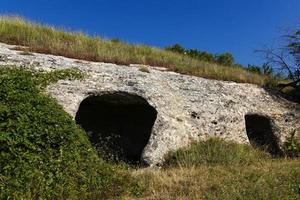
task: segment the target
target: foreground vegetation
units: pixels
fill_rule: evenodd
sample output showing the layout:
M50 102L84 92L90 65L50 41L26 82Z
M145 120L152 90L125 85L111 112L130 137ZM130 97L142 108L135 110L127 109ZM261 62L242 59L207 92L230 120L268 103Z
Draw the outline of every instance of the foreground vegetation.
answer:
M0 187L1 199L95 199L113 197L135 189L134 181L130 178L129 174L122 171L120 167L107 164L99 157L89 141L84 131L77 127L72 119L55 101L42 92L42 88L48 84L56 81L60 79L76 79L84 77L81 73L75 70L65 70L46 73L39 73L14 67L15 68L5 68L0 65L0 147L1 151L0 168Z
M81 79L85 75L74 69L63 70L45 73L14 67L6 67L0 66L0 146L1 150L0 169L0 187L1 199L137 199L276 199L300 199L300 159L274 159L264 152L246 145L241 145L216 139L196 143L189 147L170 154L166 159L166 163L160 170L142 169L137 169L121 164L114 164L105 162L90 143L85 132L78 127L67 113L51 98L43 93L43 88L49 84L62 79Z
M300 199L300 159L274 159L268 154L260 150L247 145L242 145L213 138L206 141L198 142L185 149L179 150L170 154L167 158L165 166L159 171L147 170L136 171L134 175L149 189L144 192L144 199L223 199L279 199Z
M180 167L180 166L163 169L156 171L151 170L137 171L133 174L145 184L147 189L143 195L143 199L159 199L163 200L176 199L219 199L223 200L242 199L262 199L295 200L300 198L300 160L286 160L282 159L274 160L257 161L249 165L240 165L230 164L226 165L213 163L214 164L205 164L186 167ZM133 196L128 196L129 200Z
M269 77L255 73L250 72L238 66L223 66L217 63L212 63L197 59L187 55L142 45L132 45L116 40L104 40L98 37L90 37L82 33L72 33L46 26L36 24L17 18L2 17L0 20L0 42L17 45L22 45L28 47L27 51L31 51L65 56L68 57L93 61L97 61L121 64L127 65L132 64L140 64L167 67L169 70L181 73L214 79L257 84L262 86L270 83ZM224 56L217 59L222 61Z

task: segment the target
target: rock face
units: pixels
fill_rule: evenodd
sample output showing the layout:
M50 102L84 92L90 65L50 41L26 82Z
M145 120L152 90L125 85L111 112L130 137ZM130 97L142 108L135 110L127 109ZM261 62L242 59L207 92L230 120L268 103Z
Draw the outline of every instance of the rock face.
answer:
M20 55L18 51L10 50L13 46L0 43L0 64L8 64L29 65L38 70L50 70L70 68L77 68L88 74L87 78L81 81L72 81L62 80L48 87L47 92L58 101L69 114L75 118L82 101L91 96L98 97L109 94L113 103L135 104L143 101L133 101L131 96L137 96L157 111L156 118L150 135L141 154L141 160L151 166L161 163L168 152L188 145L193 141L214 136L242 143L248 143L250 139L270 140L277 145L281 145L289 134L300 129L300 109L298 105L271 94L256 85L212 80L170 72L163 68L155 67L148 67L150 73L142 72L139 65L121 66L113 64L82 61L58 56L40 54L28 55ZM258 135L268 131L273 137L263 137ZM259 119L263 125L251 124ZM137 145L134 141L129 145ZM266 140L262 145L269 144ZM249 117L253 121L246 121Z

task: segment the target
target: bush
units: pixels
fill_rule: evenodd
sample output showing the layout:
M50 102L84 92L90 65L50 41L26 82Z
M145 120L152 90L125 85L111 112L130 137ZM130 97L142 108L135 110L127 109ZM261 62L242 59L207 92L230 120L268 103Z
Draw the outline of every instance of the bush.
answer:
M223 54L216 55L215 60L218 64L226 66L233 66L234 64L234 59L232 54L227 52L225 53L221 53Z
M131 183L130 178L126 173L122 173L117 168L107 164L100 159L94 149L91 145L84 131L77 127L72 118L57 104L55 100L42 93L41 88L52 82L62 78L73 79L83 77L77 70L64 70L47 73L38 73L28 70L12 68L5 68L0 66L0 147L1 151L0 168L1 175L0 178L1 199L65 199L69 198L74 199L95 199L104 198L109 196L122 194Z
M193 144L190 147L178 150L169 154L166 159L166 166L181 166L188 167L196 165L221 165L236 164L247 165L269 157L269 155L262 151L255 149L248 145L239 144L232 142L227 142L221 139L216 138L212 138L205 141L200 141Z
M186 52L186 48L185 50L180 44L176 44L165 48L165 50L166 50L178 53L183 54Z

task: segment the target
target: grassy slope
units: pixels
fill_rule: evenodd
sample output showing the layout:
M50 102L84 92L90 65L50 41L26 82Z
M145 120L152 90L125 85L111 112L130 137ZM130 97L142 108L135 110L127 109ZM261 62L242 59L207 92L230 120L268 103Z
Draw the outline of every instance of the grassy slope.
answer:
M266 77L250 72L238 67L226 67L193 59L187 56L147 46L126 44L122 42L117 42L106 40L96 37L90 37L81 33L70 33L55 29L51 27L39 25L17 18L12 18L2 17L0 20L0 42L11 44L28 46L30 51L60 55L68 57L88 60L106 62L129 65L130 64L141 64L166 67L170 70L181 73L214 79L231 81L252 83L260 85L264 85L268 81Z
M222 200L243 199L270 199L287 200L300 199L300 160L283 160L265 161L247 166L239 165L230 165L226 166L222 165L203 165L191 167L176 167L165 169L158 171L152 171L148 170L135 172L135 176L146 185L147 190L143 195L143 199L160 199L164 200L175 199L218 199ZM129 200L133 196L128 196Z
M143 197L145 199L219 199L225 200L238 199L276 199L280 200L285 199L300 199L300 159L273 159L267 154L259 150L246 145L241 145L229 142L225 142L219 139L210 139L210 140L193 144L191 147L171 153L167 159L167 164L159 171L144 170L134 172L134 175L144 184L147 189Z

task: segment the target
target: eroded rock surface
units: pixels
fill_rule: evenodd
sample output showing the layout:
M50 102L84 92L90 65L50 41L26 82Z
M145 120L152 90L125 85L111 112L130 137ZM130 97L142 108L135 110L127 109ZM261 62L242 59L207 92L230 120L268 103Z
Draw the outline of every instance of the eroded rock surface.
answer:
M75 118L80 104L84 99L92 95L112 94L116 92L120 92L137 95L145 99L157 112L157 117L149 140L141 156L142 160L152 166L162 162L167 152L186 146L193 140L205 139L211 136L215 136L242 143L249 143L246 131L245 122L245 114L255 114L268 117L272 123L273 132L281 144L289 134L300 127L300 109L298 105L270 94L265 90L255 85L204 79L199 77L189 76L167 71L163 68L155 67L149 67L150 74L139 70L139 65L126 66L104 63L83 61L57 56L40 54L28 55L21 55L18 51L10 50L13 46L0 43L0 64L13 64L31 66L38 70L50 70L70 68L77 68L88 74L87 78L81 81L72 81L62 80L48 87L47 92L59 102L67 112Z

